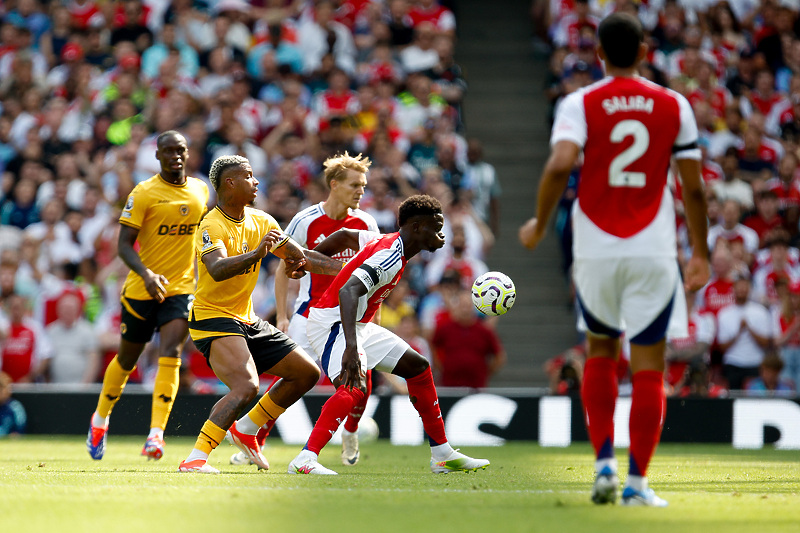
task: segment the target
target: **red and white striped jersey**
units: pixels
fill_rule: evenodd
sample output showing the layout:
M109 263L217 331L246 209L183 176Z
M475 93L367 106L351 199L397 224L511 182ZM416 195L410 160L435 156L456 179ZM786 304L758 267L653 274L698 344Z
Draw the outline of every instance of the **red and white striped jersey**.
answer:
M576 258L590 258L636 256L676 257L676 248L674 203L667 184L671 157L700 160L701 154L697 146L698 131L690 103L677 92L661 87L642 78L609 77L567 96L557 110L551 138L552 146L561 141L570 141L582 148L584 159L576 201L573 208L574 252Z
M368 289L368 293L359 299L356 318L357 322L366 323L371 321L383 301L391 292L400 280L407 261L404 254L403 242L399 232L394 232L371 241L358 252L344 267L336 277L313 308L336 310L336 315L339 315L339 291L352 276L357 277Z
M362 230L378 233L379 229L373 216L359 209L351 210L345 218L339 220L330 218L324 211L324 202L320 202L301 211L291 220L284 232L304 248L312 249L326 238L336 231L343 228ZM321 274L310 273L301 278L299 292L295 305L295 313L300 314L307 317L309 308L316 303L331 283L335 277ZM357 253L349 248L333 256L333 258L346 262Z

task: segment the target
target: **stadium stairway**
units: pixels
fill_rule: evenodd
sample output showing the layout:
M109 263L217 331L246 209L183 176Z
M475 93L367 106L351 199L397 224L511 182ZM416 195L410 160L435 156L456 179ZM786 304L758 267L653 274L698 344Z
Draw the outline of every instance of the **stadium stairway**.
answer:
M568 303L568 287L561 273L561 257L552 224L548 236L535 254L524 249L517 241L517 230L520 224L534 213L539 176L549 152L549 130L546 117L547 103L543 95L546 61L535 56L531 43L530 0L460 0L456 3L458 23L457 61L463 68L468 84L464 113L467 134L483 141L485 159L495 166L502 186L500 233L493 251L486 261L490 269L505 272L514 280L517 290L516 306L499 320L498 329L508 355L508 363L492 381L492 386L546 386L548 381L543 369L544 361L577 343L573 312Z

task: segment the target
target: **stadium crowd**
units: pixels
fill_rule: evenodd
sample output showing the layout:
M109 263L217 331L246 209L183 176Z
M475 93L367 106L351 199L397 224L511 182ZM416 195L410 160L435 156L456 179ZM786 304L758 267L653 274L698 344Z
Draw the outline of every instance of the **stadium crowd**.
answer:
M222 155L242 155L249 160L262 191L255 203L285 227L298 211L327 197L321 162L337 153L366 154L373 162L361 208L374 216L383 232L397 230L396 207L405 198L420 191L435 196L445 205L447 246L434 254L422 254L409 265L404 281L384 307L383 320L422 354L447 353L474 317L451 316L474 278L488 269L484 262L498 229L500 185L493 167L483 159L481 141L466 138L462 111L467 83L454 57L457 24L451 3L433 0L110 0L13 0L2 2L0 25L0 369L17 382L50 383L97 383L119 346L120 286L128 270L116 255L120 213L133 186L160 171L155 154L158 133L178 129L190 144L187 174L205 180L212 161ZM450 384L482 387L503 360L475 353L471 358L435 359L439 378ZM213 390L204 379L214 375L189 340L185 353L183 384L198 392ZM253 298L259 315L274 322L275 304L272 276L278 262L269 258ZM154 367L152 357L143 357L131 381L149 382ZM473 368L467 384L456 379L466 366ZM494 353L503 350L488 322Z
M598 22L611 11L624 11L640 18L650 50L639 75L679 92L691 103L699 129L703 156L702 171L707 195L712 278L703 290L685 295L690 321L688 338L668 338L668 367L664 380L674 396L723 396L730 390L743 390L752 395L794 395L800 384L800 172L800 3L795 0L656 0L636 2L629 0L535 0L531 8L539 46L546 45L551 58L545 92L555 110L563 96L603 78L603 68L595 54ZM553 390L563 393L578 390L583 359L580 345L547 362ZM580 177L577 168L559 207L557 226L564 254L564 271L568 275L571 262L571 234L568 215ZM678 212L679 259L683 262L692 254L682 210L681 184L672 177L671 186ZM623 356L620 377L626 379Z

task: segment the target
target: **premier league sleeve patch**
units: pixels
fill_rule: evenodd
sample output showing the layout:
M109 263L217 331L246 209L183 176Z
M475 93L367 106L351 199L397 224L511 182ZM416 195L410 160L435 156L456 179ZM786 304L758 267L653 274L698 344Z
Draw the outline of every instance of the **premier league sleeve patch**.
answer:
M129 195L124 210L129 211L133 208L134 204L134 199L133 195Z
M202 243L201 252L210 249L213 245L213 244L207 230L203 230L202 233Z

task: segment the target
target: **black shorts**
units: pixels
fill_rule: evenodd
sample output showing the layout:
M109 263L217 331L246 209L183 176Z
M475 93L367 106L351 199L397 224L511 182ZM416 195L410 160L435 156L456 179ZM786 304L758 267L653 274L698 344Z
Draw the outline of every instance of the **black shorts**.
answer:
M122 297L121 302L121 319L120 330L123 340L134 343L145 343L151 340L153 333L166 323L176 319L188 319L190 306L194 296L190 294L183 294L167 297L161 304L154 300L134 300Z
M247 324L231 318L211 318L202 320L189 320L190 334L193 330L213 333L215 335L196 340L192 339L198 350L208 359L213 341L219 338L234 335L240 335L244 337L251 355L255 363L258 374L266 372L278 363L287 355L299 346L285 334L259 318L254 324Z

